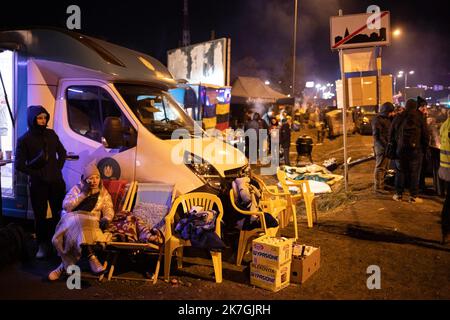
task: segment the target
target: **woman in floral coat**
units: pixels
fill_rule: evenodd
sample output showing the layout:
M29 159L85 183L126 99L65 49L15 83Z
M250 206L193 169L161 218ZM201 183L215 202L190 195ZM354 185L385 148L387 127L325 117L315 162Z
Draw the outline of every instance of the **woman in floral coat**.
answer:
M95 255L92 246L97 242L106 242L110 240L112 234L103 232L114 217L114 211L111 196L101 183L100 174L96 166L93 163L85 168L81 181L68 192L63 202L63 209L60 222L57 226L52 242L62 260L61 264L49 274L48 278L52 281L57 280L70 265L75 265L82 256L82 245L86 250L92 272L96 274L103 272L104 268Z

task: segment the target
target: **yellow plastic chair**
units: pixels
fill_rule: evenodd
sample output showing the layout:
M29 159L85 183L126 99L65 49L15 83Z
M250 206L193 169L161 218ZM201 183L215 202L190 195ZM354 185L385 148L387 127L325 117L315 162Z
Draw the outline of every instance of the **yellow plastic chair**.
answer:
M292 215L296 216L296 204L300 202L303 199L305 203L307 218L307 223L309 228L313 228L313 223L316 222L317 224L317 213L315 197L314 193L311 191L308 180L295 180L288 178L285 171L278 168L277 171L277 177L281 185L284 192L289 194L289 186L296 186L300 191L296 194L290 194L289 198L291 203L288 207ZM313 210L314 212L314 221L313 218Z
M218 236L221 237L221 222L223 215L223 206L221 200L216 195L200 192L182 195L176 198L169 213L165 219L166 224L165 245L164 270L164 275L165 281L169 281L170 270L172 254L176 250L178 268L182 269L183 247L191 246L191 242L188 240L184 240L176 236L173 231L175 229L174 220L177 209L181 204L183 212L189 212L193 206L201 206L205 210L212 210L216 205L218 212L215 224L215 231ZM222 256L221 252L211 251L211 255L215 274L215 279L216 283L222 283Z
M292 195L290 193L280 192L278 186L271 186L266 185L264 181L260 178L256 176L251 177L258 183L262 191L262 196L261 207L265 212L269 212L273 215L279 217L279 225L281 229L287 227L290 221L291 216L293 221L294 226L294 230L295 240L299 239L298 238L298 229L296 215L290 215L292 209L287 207L292 206L291 202L293 202L288 198Z
M233 188L230 191L230 197L231 203L234 209L238 212L245 215L255 215L259 217L261 225L261 228L256 228L252 230L241 230L240 233L238 247L236 266L240 266L243 258L251 239L259 236L265 234L271 236L276 236L278 231L279 227L271 228L267 228L263 211L248 211L242 210L238 208L235 201L236 199Z

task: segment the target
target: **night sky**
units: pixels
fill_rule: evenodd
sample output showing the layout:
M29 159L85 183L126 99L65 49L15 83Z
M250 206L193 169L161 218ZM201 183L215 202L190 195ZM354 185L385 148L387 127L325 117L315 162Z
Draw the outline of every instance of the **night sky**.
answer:
M297 46L297 74L300 87L307 80L330 82L339 78L338 54L330 50L329 29L329 17L338 14L338 9L342 9L345 14L363 13L371 3L391 12L391 29L399 27L404 32L391 46L383 48L383 73L395 73L400 70L414 70L415 74L407 79L410 84L439 84L450 85L450 44L449 1L414 1L398 0L394 1L336 0L299 0L299 12ZM232 42L232 79L239 75L256 76L276 82L291 79L294 0L189 0L189 24L192 44L209 40L214 29L215 38L230 37ZM149 54L166 64L168 50L178 47L181 41L183 20L182 12L183 0L148 1L124 1L119 3L111 1L71 1L48 2L41 1L30 4L17 1L8 1L8 10L0 9L0 29L35 26L53 26L65 28L67 16L66 9L69 4L77 4L81 7L82 17L81 33L93 36Z

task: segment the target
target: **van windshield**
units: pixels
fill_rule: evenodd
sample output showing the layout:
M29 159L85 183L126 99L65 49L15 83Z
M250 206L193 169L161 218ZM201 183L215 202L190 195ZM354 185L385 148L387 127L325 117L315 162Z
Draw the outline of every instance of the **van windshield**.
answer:
M124 100L142 124L151 132L161 139L168 140L172 138L172 133L178 129L186 129L192 137L194 132L198 135L203 134L202 130L182 109L168 93L156 88L143 85L116 83L115 86Z

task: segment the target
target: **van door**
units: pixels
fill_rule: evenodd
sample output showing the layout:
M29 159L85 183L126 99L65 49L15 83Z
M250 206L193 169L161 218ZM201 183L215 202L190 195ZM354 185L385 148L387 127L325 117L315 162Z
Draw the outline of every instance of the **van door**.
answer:
M62 80L59 87L57 104L55 111L54 129L70 156L71 160L66 161L63 171L63 175L68 189L80 181L81 176L86 165L92 162L96 163L100 171L102 179L125 179L130 181L135 179L136 146L137 142L137 126L107 84L99 81L86 81Z

